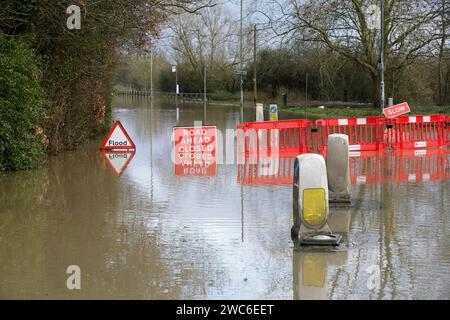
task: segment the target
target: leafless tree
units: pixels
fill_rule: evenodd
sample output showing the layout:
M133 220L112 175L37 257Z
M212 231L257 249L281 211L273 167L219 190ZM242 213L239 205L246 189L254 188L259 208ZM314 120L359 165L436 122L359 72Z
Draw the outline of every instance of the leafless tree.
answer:
M167 23L171 33L170 44L174 53L174 59L179 63L188 63L199 79L203 79L205 66L209 69L211 74L207 77L213 76L212 70L216 76L226 74L232 77L232 68L237 60L237 55L236 36L238 33L237 26L234 22L230 13L220 6L203 9L198 15L186 14L174 15Z
M372 77L372 100L374 106L378 106L380 101L379 94L380 71L378 67L380 60L380 30L371 25L372 17L369 12L380 3L373 0L276 0L264 2L259 8L259 12L265 16L268 23L277 35L289 40L298 39L305 41L322 43L345 59L353 61L359 65ZM433 55L431 43L440 38L439 31L435 30L434 23L442 11L442 2L429 0L384 0L385 5L384 10L385 21L384 28L384 58L387 74L397 73L421 57L428 57Z
M450 6L446 0L439 0L441 7L439 20L437 22L436 26L440 31L438 64L438 101L440 105L445 105L447 102L448 90L450 74L450 56L449 58L450 49L447 42L448 29L450 25Z

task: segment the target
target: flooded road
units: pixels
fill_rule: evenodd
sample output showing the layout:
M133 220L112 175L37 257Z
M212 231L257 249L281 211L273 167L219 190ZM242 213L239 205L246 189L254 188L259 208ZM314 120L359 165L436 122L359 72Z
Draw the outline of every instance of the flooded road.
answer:
M120 177L116 176L98 150L101 139L78 150L50 158L47 165L36 171L0 174L0 299L266 299L450 299L450 154L445 152L428 156L437 159L424 173L424 167L409 166L418 172L392 172L394 166L379 173L374 181L362 159L354 169L352 196L354 202L350 208L331 208L332 217L350 226L345 245L335 250L320 251L295 248L290 238L292 222L292 189L288 178L261 182L246 175L238 164L218 164L214 177L175 176L171 152L172 127L176 125L175 109L167 103L116 98L113 114L124 125L137 147L136 153ZM221 129L234 128L239 121L239 107L209 106L207 122ZM179 125L191 126L203 117L203 105L182 106ZM68 290L66 267L77 264L81 270L81 290ZM387 163L415 163L414 159L428 155L402 155L380 155Z

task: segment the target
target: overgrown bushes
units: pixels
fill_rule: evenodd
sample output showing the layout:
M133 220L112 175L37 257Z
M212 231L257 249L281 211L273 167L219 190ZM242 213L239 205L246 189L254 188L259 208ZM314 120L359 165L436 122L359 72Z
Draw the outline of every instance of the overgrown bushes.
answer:
M117 52L121 50L129 51L144 46L148 37L155 33L164 16L168 3L154 0L106 0L91 2L79 0L4 0L0 8L0 171L27 169L37 166L46 153L53 154L66 150L74 149L82 143L98 134L108 126L111 115L110 103L112 84ZM81 29L68 30L66 22L68 17L66 11L69 5L78 5L80 9ZM191 1L183 2L187 7Z
M8 37L0 33L0 150L0 171L21 170L35 167L44 158L43 144L44 140L42 129L37 126L43 111L43 90L41 86L41 72L38 63L39 59L30 47L21 39Z

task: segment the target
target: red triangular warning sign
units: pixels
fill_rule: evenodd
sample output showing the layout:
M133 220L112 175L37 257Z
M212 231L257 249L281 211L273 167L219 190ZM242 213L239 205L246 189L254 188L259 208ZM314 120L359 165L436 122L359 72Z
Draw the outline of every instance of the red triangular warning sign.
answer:
M135 145L118 119L111 129L106 138L101 145L101 149L135 149Z
M108 151L110 152L103 152L101 153L104 158L105 158L108 165L110 169L116 176L120 176L125 170L128 165L132 159L134 157L135 153L134 151L124 152L114 152Z

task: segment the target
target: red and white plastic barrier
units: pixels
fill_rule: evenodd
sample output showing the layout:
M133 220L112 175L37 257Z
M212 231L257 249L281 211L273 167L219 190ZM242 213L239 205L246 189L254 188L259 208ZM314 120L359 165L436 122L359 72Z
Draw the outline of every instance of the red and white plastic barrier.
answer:
M305 119L242 123L237 126L238 132L238 151L247 155L252 154L269 154L277 152L281 155L296 155L306 152L316 151L326 153L327 139L329 134L339 133L348 135L351 152L383 150L387 148L396 149L418 149L438 147L444 147L450 145L450 116L440 115L418 115L388 119L384 117L338 118L319 119L314 122Z
M243 123L237 126L238 151L248 154L268 154L279 153L285 155L294 155L313 151L313 142L314 136L311 130L313 124L311 120L299 119L295 120L287 120Z
M337 133L349 135L349 151L374 151L380 149L380 131L381 133L384 125L383 117L366 117L364 118L334 118L320 119L315 122L318 132L317 143L319 152L326 149L327 139L328 135Z
M448 142L448 135L447 116L443 115L417 115L419 116L400 117L393 119L396 140L395 143L395 148L402 149L414 149L446 146Z

